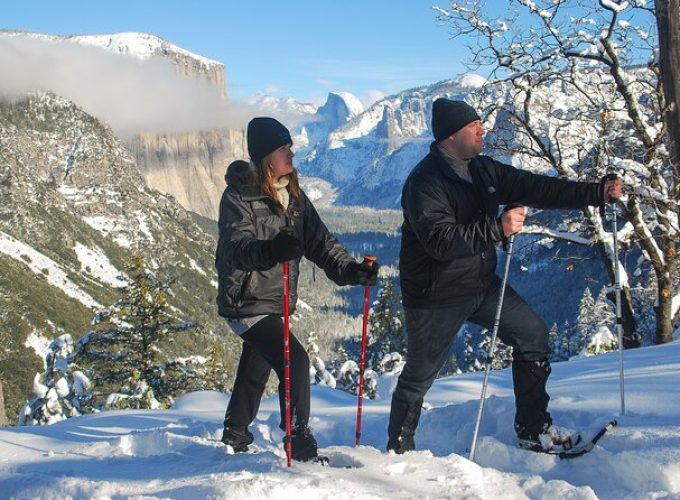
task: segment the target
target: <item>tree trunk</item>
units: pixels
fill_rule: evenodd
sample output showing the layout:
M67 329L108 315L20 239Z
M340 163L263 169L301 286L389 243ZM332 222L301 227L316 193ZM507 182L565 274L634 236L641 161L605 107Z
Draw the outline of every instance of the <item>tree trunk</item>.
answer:
M639 347L641 343L640 335L638 334L632 303L632 299L629 287L621 287L621 309L623 333L623 344L625 349ZM600 252L602 261L606 263L607 273L611 283L615 283L615 278L613 268L613 263L606 251L603 244L599 244L598 248ZM615 305L615 290L606 295Z
M674 174L675 187L676 191L680 188L680 15L679 0L655 0L655 8L659 41L659 57L660 73L666 106L664 121L667 129L669 150Z
M3 391L2 386L2 382L0 379L0 426L5 426L9 425L9 422L6 415L5 411L5 407Z
M672 290L672 280L665 279L659 279L658 286L658 305L655 309L656 317L656 331L655 344L662 344L672 341L673 324L672 311L672 295L669 290Z

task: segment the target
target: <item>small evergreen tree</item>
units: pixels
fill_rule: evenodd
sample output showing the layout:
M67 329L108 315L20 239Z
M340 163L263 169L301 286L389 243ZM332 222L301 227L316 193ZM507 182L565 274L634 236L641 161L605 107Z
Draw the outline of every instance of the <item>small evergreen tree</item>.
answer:
M597 355L603 353L618 349L618 338L611 332L616 323L616 316L614 310L614 306L607 297L607 290L604 286L598 295L593 307L594 321L596 330L589 337L584 347L583 354Z
M171 340L173 334L195 328L195 324L188 322L176 322L169 312L170 283L164 281L146 269L144 257L138 253L131 260L126 269L129 279L128 285L121 289L121 297L113 306L98 313L93 321L95 328L79 340L74 359L80 365L88 367L97 390L97 404L112 408L157 408L170 406L175 396L190 385L188 381L200 379L199 372L193 365L201 365L201 359L169 360L161 348L162 342Z
M349 357L346 350L344 346L341 345L338 349L337 352L337 360L340 365L344 364L349 358Z
M366 355L367 365L377 371L381 371L381 363L387 354L397 353L404 357L407 353L407 340L404 325L404 315L401 300L401 296L395 293L393 282L387 277L383 277L381 281L377 299L373 303L368 325L369 336Z
M603 325L602 324L596 334L592 335L589 340L583 351L583 354L588 355L595 355L616 350L618 347L618 340L616 336L612 334L609 328Z
M336 388L336 382L335 378L330 371L327 370L324 362L319 355L318 337L315 331L311 331L308 337L308 343L306 349L310 359L310 383L313 384L324 385L332 388Z
M563 324L561 338L562 336L562 350L567 356L569 358L575 354L575 343L576 335L575 328L567 319Z
M465 347L464 352L463 359L459 366L461 372L468 372L485 370L486 364L491 343L491 334L488 330L484 329L477 335L471 334L465 327L464 334L464 343ZM510 365L512 361L512 347L506 345L497 336L493 358L491 361L491 368L495 370L504 368Z
M227 375L225 371L223 360L223 349L222 342L216 339L211 344L208 351L208 358L206 366L205 378L206 382L206 389L224 392L227 388Z
M19 414L18 425L49 425L73 416L81 415L82 409L87 407L91 395L88 391L91 384L88 378L80 371L75 369L70 361L74 350L74 344L72 336L68 334L64 334L52 341L48 347L48 351L45 357L45 371L43 375L36 373L33 384L33 390L36 397L24 405Z
M553 324L549 332L549 342L551 353L549 358L551 362L556 362L568 360L570 356L569 345L568 339L565 341L564 332L559 329L556 323ZM568 326L568 320L564 323Z
M573 344L574 348L572 352L579 352L583 350L588 343L590 336L594 334L597 330L598 322L595 312L595 300L590 289L587 286L583 293L580 303L576 326L576 335Z

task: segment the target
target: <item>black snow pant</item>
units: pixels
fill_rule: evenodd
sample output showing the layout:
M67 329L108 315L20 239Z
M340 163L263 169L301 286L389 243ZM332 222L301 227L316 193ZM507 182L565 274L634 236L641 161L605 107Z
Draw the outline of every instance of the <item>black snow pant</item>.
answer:
M283 321L280 316L270 315L255 324L241 336L244 342L231 397L226 411L224 423L225 427L250 425L256 417L264 390L272 368L276 371L279 381L279 398L281 415L280 428L285 431L285 389L283 347ZM291 425L293 429L307 427L310 413L310 394L309 359L305 349L291 332L290 339Z
M484 291L477 294L453 299L447 307L434 309L405 308L405 319L408 336L408 341L406 362L393 394L388 433L390 439L397 439L405 423L414 433L420 412L413 407L421 405L424 397L447 360L455 337L464 322L469 321L492 331L500 292L501 279L495 275L492 282ZM498 336L504 343L513 347L513 378L516 408L515 427L518 432L522 429L538 429L551 422L547 409L549 398L545 388L550 369L547 359L549 355L548 330L544 322L511 287L507 285L502 308Z

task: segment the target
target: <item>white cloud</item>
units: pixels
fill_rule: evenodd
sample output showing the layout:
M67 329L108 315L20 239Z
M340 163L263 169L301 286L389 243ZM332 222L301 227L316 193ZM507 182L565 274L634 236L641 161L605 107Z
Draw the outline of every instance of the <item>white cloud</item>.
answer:
M157 132L220 128L243 128L254 112L251 106L241 102L225 101L220 98L219 91L214 85L180 77L173 63L163 58L141 59L109 52L101 48L84 46L65 40L44 40L27 36L6 36L0 36L0 67L5 68L0 83L0 95L13 97L32 90L50 90L73 101L89 113L108 123L120 137L142 131Z

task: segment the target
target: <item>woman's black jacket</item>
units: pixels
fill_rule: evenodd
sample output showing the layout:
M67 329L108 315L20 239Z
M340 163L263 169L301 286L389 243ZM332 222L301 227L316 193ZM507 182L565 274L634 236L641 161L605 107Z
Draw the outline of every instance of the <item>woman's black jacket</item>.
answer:
M263 256L262 241L274 239L282 227L291 225L304 250L304 256L325 271L326 275L338 285L350 284L346 267L355 260L327 229L307 196L302 191L299 202L291 196L288 208L285 212L269 197L262 194L253 171L249 169L227 177L229 183L222 196L219 214L219 238L216 253L216 266L218 274L218 311L221 316L235 319L266 314L283 314L283 278L282 265ZM290 314L295 311L299 270L299 260L289 261Z
M410 172L403 188L401 201L404 215L400 255L400 281L404 306L418 308L433 308L444 307L457 298L481 292L490 282L496 267L496 244L502 240L502 231L497 220L499 206L515 203L538 208L561 208L572 209L603 204L601 184L576 182L530 173L481 155L472 159L469 166L473 184L460 179L442 157L434 142L428 155Z

